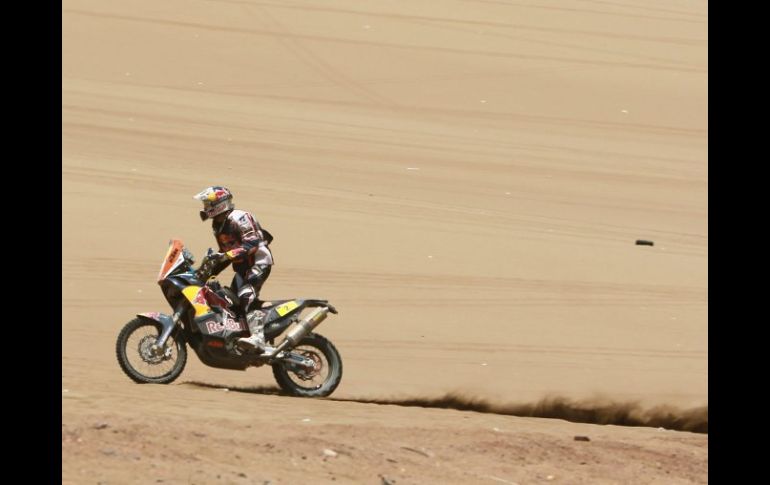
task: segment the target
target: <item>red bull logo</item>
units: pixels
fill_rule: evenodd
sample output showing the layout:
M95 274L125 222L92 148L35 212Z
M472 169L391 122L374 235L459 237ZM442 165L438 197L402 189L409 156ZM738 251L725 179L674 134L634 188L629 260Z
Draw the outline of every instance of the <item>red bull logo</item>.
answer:
M205 293L204 288L200 288L202 289L197 293L195 297L192 301L193 304L207 305L207 301L204 294Z
M230 195L228 191L221 187L213 187L206 195L206 199L210 202L215 202L227 197Z
M206 326L208 333L216 333L221 332L224 330L234 331L238 331L247 330L244 324L235 320L231 318L227 318L226 320L222 321L210 321L206 322Z

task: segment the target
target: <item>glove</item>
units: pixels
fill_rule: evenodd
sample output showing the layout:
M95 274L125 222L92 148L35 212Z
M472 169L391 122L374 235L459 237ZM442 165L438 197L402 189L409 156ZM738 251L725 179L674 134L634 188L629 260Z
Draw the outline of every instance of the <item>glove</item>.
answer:
M198 280L204 282L210 277L211 273L211 265L209 261L205 261L195 272L195 275Z
M210 256L209 263L211 268L212 274L217 274L230 264L230 259L226 253L215 253Z
M217 252L210 255L209 259L215 267L225 262L225 261L229 261L230 258L228 257L227 253L221 253Z
M223 269L229 261L228 257L223 253L210 253L198 270L196 272L196 276L199 280L204 281L206 280Z

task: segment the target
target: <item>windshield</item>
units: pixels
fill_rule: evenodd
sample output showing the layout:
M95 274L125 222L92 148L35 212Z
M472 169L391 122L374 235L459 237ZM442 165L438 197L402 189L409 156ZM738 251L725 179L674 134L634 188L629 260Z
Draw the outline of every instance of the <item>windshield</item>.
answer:
M163 280L180 265L185 261L184 254L187 252L182 241L177 239L171 239L168 250L163 260L158 276L158 282Z

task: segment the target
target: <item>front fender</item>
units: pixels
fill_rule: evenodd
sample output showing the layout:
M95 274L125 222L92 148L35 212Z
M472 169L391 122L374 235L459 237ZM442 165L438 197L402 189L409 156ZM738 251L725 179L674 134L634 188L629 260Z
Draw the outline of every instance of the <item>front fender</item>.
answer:
M160 323L161 327L160 335L156 342L158 346L162 347L175 328L174 322L171 316L157 312L148 312L137 314L138 318L154 321Z

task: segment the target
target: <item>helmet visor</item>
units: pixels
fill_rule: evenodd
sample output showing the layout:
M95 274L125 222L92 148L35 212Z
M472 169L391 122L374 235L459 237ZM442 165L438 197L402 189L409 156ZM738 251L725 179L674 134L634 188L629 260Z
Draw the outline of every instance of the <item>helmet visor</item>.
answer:
M206 218L212 218L235 208L231 199L226 199L214 202L204 201L203 213L205 211L206 217L204 219L202 215L202 220L206 220Z

